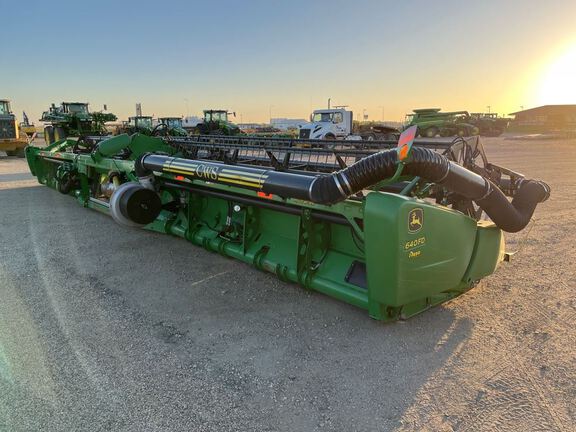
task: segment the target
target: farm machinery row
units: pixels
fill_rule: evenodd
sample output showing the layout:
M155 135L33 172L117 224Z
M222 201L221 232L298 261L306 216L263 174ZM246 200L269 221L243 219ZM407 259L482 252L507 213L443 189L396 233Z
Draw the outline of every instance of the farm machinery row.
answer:
M388 140L371 149L357 149L352 142L336 141L311 145L311 141L240 136L199 135L188 137L155 137L138 134L96 139L79 146L76 139L62 139L45 148L29 146L25 151L29 167L39 182L79 202L82 206L102 212L127 229L143 228L180 237L198 246L274 274L282 280L292 282L367 310L372 318L388 321L406 318L466 292L481 279L493 273L505 257L503 231L517 232L527 226L537 204L546 200L551 192L546 184L489 162L479 138L459 138L452 142L414 141L415 126L402 133L397 144Z

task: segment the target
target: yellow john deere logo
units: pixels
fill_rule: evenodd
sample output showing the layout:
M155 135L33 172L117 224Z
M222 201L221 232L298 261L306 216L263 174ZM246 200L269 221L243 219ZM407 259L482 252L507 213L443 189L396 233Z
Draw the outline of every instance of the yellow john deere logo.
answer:
M423 224L423 210L420 208L415 208L410 211L408 215L408 230L410 233L414 233L418 231L422 228Z

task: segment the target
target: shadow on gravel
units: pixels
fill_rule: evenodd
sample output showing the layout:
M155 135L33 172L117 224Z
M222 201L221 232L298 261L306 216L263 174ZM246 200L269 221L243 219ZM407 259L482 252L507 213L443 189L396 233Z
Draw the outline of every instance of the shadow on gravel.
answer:
M359 431L394 430L423 385L464 343L472 329L470 321L457 319L449 308L439 307L404 322L384 324L369 319L367 312L280 280L240 263L205 251L181 239L118 226L108 216L82 208L76 201L46 187L0 191L0 206L2 261L0 269L0 368L12 372L0 374L0 422L10 430L25 430L26 421L43 425L44 430L105 430L110 429L135 430L352 430Z

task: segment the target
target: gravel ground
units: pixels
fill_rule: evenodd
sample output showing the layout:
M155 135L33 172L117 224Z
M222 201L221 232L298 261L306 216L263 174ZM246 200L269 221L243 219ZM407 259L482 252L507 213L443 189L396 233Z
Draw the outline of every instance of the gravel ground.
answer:
M470 293L402 323L384 324L371 320L365 311L280 281L270 275L164 235L122 228L104 215L84 209L72 199L34 183L23 160L11 158L0 161L0 431L546 431L572 431L576 422L576 314L575 287L576 142L531 141L527 142L490 139L485 141L491 161L548 181L553 189L552 198L537 210L531 232L510 237L510 248L522 250Z

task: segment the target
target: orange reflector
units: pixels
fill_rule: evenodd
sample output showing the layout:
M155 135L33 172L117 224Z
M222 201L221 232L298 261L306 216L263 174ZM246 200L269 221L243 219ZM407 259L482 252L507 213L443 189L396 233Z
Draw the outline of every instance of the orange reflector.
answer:
M410 147L406 145L400 148L399 156L399 159L402 161L406 159L407 158Z
M263 192L259 192L261 191L257 192L257 196L263 198L271 199L274 196L271 194L267 194Z
M400 161L404 161L408 156L412 147L415 138L417 133L417 127L418 126L414 125L405 130L401 135L398 141L397 148L398 153L398 157Z
M174 177L175 179L176 180L181 181L185 180L185 177L180 175Z

